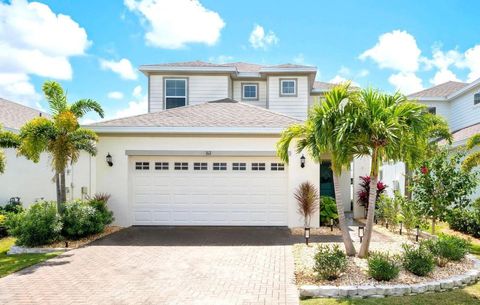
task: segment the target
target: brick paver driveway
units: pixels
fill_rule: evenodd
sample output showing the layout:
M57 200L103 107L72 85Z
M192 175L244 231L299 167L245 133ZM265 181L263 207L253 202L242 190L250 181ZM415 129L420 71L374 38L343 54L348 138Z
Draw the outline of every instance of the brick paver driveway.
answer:
M302 237L292 237L285 228L190 228L132 227L119 232L83 248L67 252L59 257L9 276L0 279L0 304L204 304L209 305L252 304L298 304L298 293L294 283L293 262L291 244L302 241Z

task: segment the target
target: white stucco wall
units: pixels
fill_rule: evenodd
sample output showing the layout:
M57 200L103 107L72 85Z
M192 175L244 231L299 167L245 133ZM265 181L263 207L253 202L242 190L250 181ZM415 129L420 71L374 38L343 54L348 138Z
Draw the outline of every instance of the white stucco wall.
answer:
M51 169L50 161L47 155L43 154L39 162L35 163L22 157L17 157L14 149L5 149L7 164L5 173L0 174L0 205L4 205L11 197L20 197L24 206L28 206L36 200L42 198L46 200L56 200L56 188L53 180L54 174ZM90 195L90 157L86 154L81 154L79 161L67 170L66 179L66 183L70 190L73 182L73 192L71 191L67 194L67 199L74 199L82 197L81 188L83 186L87 187Z
M360 176L368 176L370 173L371 162L369 157L363 157L354 160L353 165L353 212L354 218L364 218L365 209L357 204L358 197L357 194L359 190Z
M386 163L382 165L381 170L381 180L388 186L386 191L389 196L393 196L395 189L395 181L397 181L399 188L398 190L402 195L405 194L405 164L402 162L395 163Z

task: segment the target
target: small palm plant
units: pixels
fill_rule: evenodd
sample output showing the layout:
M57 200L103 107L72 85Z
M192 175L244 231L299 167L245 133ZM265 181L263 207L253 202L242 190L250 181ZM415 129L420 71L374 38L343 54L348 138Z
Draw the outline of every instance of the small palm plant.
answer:
M479 165L480 165L480 151L476 151L466 156L466 157L462 163L462 169L465 171L470 171L475 167ZM467 150L471 150L478 146L480 146L480 134L475 134L475 135L468 139L465 147Z
M9 131L3 130L2 126L0 124L0 148L14 148L18 147L19 143L19 140L17 135ZM0 174L4 173L6 165L6 162L4 152L0 150Z
M96 143L98 139L96 134L89 129L81 128L78 119L82 117L88 112L93 111L103 118L104 113L99 103L90 99L81 99L71 104L67 103L67 96L60 84L52 81L46 81L42 88L52 114L52 118L42 117L37 117L26 123L20 130L19 139L18 154L24 156L28 159L37 163L40 159L41 154L45 152L49 155L55 175L54 179L56 183L57 191L57 209L61 211L61 204L66 201L65 171L68 165L75 163L78 159L81 151L85 151L91 155L96 155Z
M294 196L297 201L298 207L298 212L304 219L304 223L305 227L310 227L311 218L319 208L318 201L319 197L318 192L313 184L309 182L304 182L300 184L295 193Z

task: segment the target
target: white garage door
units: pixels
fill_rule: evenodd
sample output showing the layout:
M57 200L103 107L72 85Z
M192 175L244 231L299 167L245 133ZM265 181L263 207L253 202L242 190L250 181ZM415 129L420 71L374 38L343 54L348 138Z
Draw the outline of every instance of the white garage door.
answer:
M141 157L130 157L130 167L131 199L133 207L133 223L137 225L218 225L233 226L237 225L266 226L287 226L287 179L286 168L277 158L243 157Z

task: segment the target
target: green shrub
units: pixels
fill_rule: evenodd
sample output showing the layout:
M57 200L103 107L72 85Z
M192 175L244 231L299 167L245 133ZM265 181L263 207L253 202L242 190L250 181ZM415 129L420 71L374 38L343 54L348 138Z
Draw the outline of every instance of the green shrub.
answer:
M333 245L332 247L325 245L319 245L316 253L314 257L315 262L314 271L317 272L319 278L329 280L333 280L339 277L341 273L345 271L348 263L347 258L344 252L340 249L338 245Z
M399 220L400 210L401 212L400 206L400 202L399 195L397 195L393 198L390 198L387 194L382 194L377 202L378 206L379 213L382 217L383 220L387 221L389 225L389 229L394 230L398 224Z
M19 213L23 211L24 210L21 202L9 202L11 203L7 203L4 207L0 207L0 212L5 213Z
M64 237L76 239L92 234L99 233L103 231L105 227L103 216L97 209L88 203L83 201L74 201L65 203L62 216L63 226L62 234Z
M40 202L32 205L24 211L16 214L14 213L10 213L7 218L6 223L9 233L17 239L15 243L22 246L33 247L51 243L59 239L62 226L61 217L57 214L56 203L52 202Z
M480 238L480 209L475 206L474 210L460 209L456 209L452 211L450 217L448 218L448 222L451 229L467 234L471 235L476 238ZM474 202L477 206L479 201L478 200Z
M107 204L110 197L110 195L101 193L103 194L97 194L91 198L89 199L88 204L96 209L98 213L100 213L102 222L105 226L110 224L114 221L113 212L108 210Z
M423 243L416 246L407 244L403 244L402 246L404 250L403 261L403 267L408 271L418 276L425 276L432 272L435 266L435 262L433 254L429 250Z
M330 225L330 220L333 219L334 221L338 219L338 215L335 198L334 199L328 196L321 196L320 199L320 224L323 225Z
M400 270L398 257L389 255L388 253L377 252L373 252L369 254L367 261L368 261L368 272L370 276L379 281L389 281L397 277Z
M6 216L2 214L0 214L0 238L2 238L8 235L7 229L5 225L6 220Z
M430 250L435 257L438 265L442 267L446 265L450 261L458 261L464 258L469 251L470 247L470 242L464 239L451 235L444 234L440 234L436 240L429 240L425 242L425 246Z

